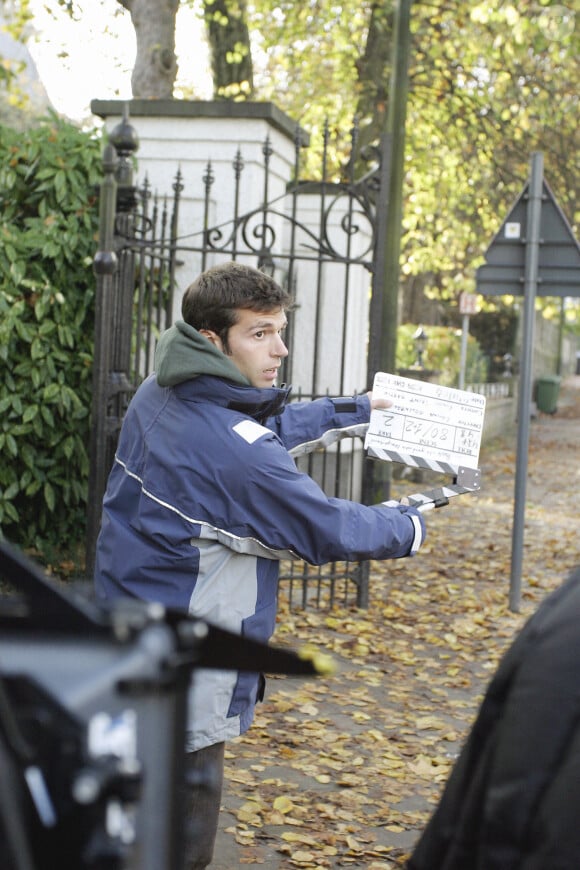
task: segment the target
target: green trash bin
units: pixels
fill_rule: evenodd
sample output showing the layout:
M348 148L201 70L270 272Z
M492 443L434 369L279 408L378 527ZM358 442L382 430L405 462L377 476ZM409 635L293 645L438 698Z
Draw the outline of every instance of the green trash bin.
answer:
M545 376L538 379L536 387L536 403L539 411L549 414L553 414L556 412L561 380L560 376L554 375L552 376Z

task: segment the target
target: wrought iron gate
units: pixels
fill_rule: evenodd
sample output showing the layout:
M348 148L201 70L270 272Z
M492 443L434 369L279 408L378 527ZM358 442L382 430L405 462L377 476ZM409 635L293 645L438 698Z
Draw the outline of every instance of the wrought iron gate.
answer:
M269 186L273 152L269 137L263 144L261 205L243 214L239 206L244 167L244 157L238 148L232 159L233 214L216 224L209 219L215 176L209 159L202 177L202 216L199 226L182 227L178 218L184 184L179 170L175 176L171 196L154 196L147 181L139 189L132 184L132 160L138 142L127 117L111 136L104 152L99 251L96 255L97 304L86 570L91 573L104 490L124 412L134 390L151 370L156 338L176 317L176 275L183 261L194 258L196 273L222 260L241 260L269 272L292 293L298 304L290 316L286 340L290 350L281 379L296 386L294 398L305 399L361 392L368 388L369 354L372 350L371 306L379 232L385 206L381 189L388 149L373 152L375 164L361 180L356 181L354 168L361 159L357 151L357 130L353 130L351 152L345 179L337 184L326 179L329 133L325 132L319 182L300 180L303 143L300 131L296 131L294 177L282 199L271 200ZM366 607L368 591L368 563L336 563L319 568L300 563L281 563L281 585L293 604L323 606L338 602ZM314 477L329 495L364 500L362 443L349 440L297 460L298 465Z

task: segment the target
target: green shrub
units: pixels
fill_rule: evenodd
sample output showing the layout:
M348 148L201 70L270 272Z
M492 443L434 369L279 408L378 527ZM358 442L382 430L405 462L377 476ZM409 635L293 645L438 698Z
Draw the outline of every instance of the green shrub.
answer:
M53 115L24 132L0 127L0 457L0 529L5 536L24 548L32 548L47 561L85 539L91 369L93 352L95 278L91 267L99 230L96 193L101 171L101 145L96 133L87 133Z

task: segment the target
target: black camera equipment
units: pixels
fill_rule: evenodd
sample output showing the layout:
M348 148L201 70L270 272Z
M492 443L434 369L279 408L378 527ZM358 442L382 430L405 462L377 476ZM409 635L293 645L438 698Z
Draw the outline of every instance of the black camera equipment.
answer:
M184 836L183 801L187 694L194 669L204 667L310 676L323 670L324 660L259 643L154 604L124 599L108 610L66 585L51 580L37 565L12 546L0 540L0 850L2 870L179 870L183 865Z

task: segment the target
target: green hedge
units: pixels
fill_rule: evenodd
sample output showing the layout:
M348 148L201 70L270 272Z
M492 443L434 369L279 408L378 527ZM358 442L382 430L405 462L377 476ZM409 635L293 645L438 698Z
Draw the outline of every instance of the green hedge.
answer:
M97 133L86 133L53 115L24 132L0 126L0 530L6 537L48 561L85 540L91 370L93 353L95 279L91 268L98 235L97 191L101 172L101 144Z

